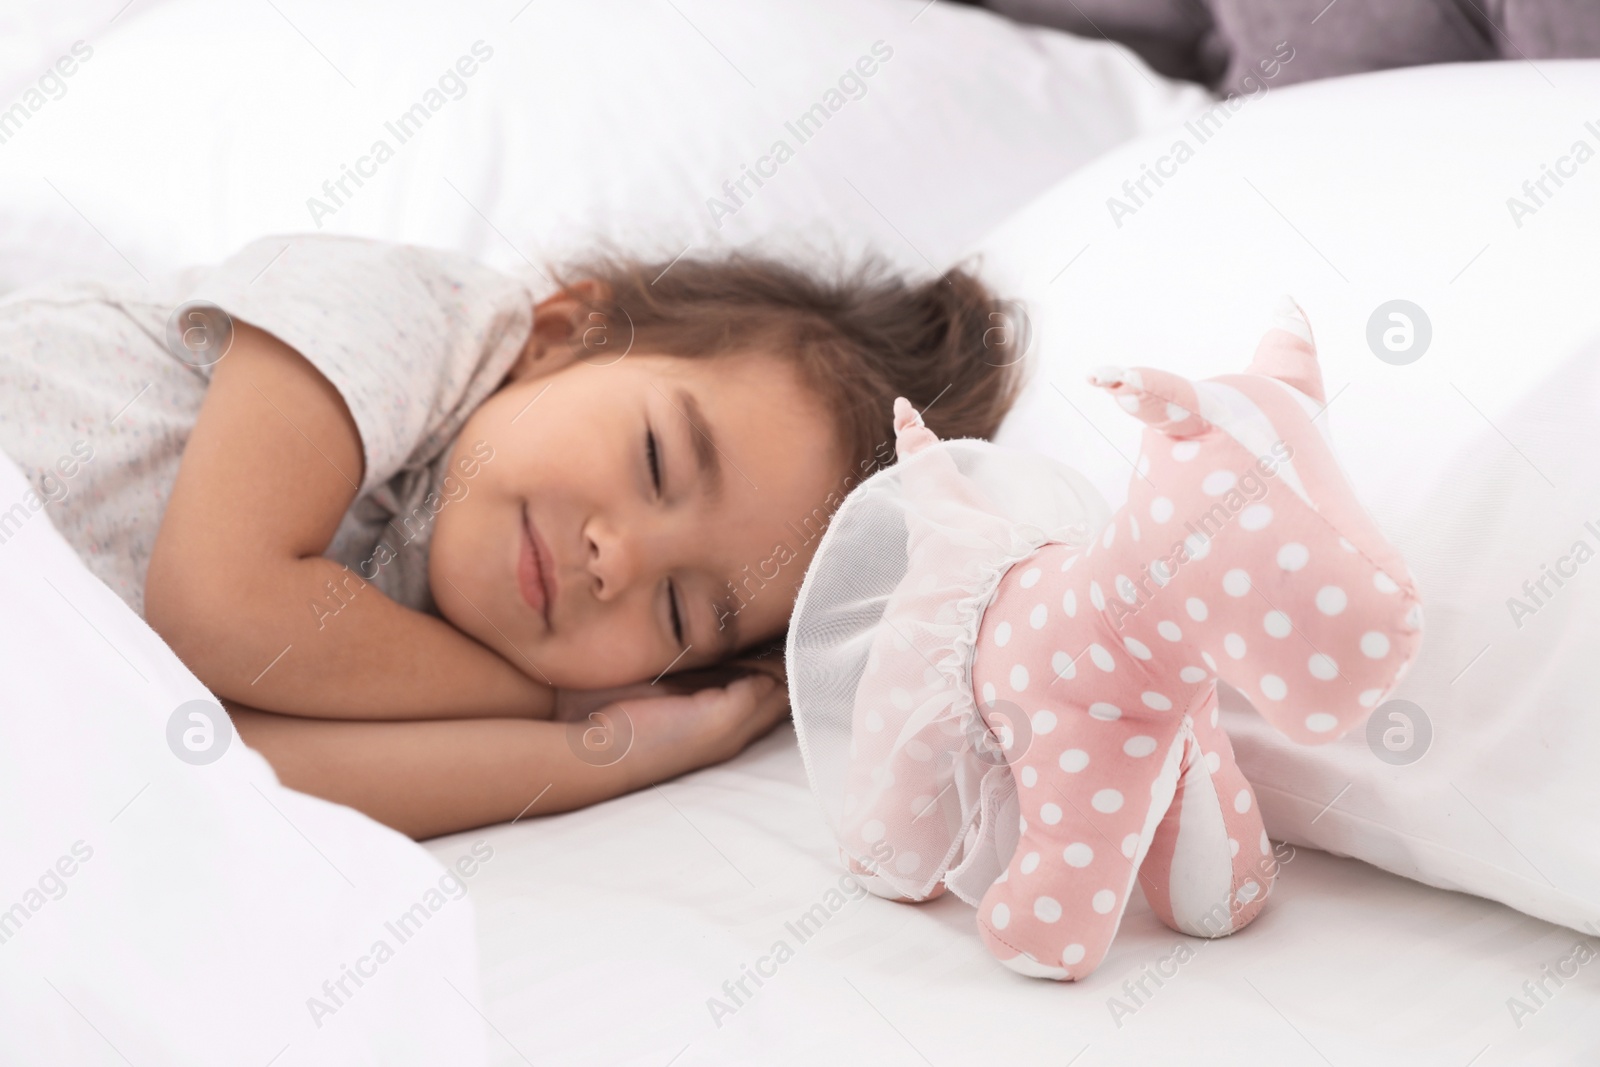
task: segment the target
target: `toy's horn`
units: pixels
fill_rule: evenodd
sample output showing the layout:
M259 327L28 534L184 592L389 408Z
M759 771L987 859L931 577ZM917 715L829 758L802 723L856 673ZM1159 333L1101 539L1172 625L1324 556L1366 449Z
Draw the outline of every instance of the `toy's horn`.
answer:
M920 414L905 397L896 397L893 407L894 425L897 437L896 448L898 458L902 460L938 442L938 437L925 426Z
M1271 377L1287 383L1321 404L1326 404L1326 394L1311 330L1303 311L1288 295L1280 297L1275 307L1272 328L1262 337L1247 372Z

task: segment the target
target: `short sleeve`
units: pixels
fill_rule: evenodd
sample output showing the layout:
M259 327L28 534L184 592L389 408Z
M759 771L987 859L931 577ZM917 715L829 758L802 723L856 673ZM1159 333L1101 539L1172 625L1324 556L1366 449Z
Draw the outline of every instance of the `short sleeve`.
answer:
M361 436L365 469L358 496L365 496L404 469L425 467L451 444L472 412L495 391L520 354L531 331L535 293L525 281L446 251L347 237L304 235L263 238L254 242L199 279L190 297L215 303L235 319L274 335L317 367L344 399Z

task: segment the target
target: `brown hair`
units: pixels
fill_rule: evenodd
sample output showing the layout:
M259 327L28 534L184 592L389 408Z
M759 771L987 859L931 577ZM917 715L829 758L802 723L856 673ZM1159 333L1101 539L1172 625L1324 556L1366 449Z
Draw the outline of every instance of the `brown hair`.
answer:
M620 339L637 348L683 357L716 356L759 347L793 361L804 381L832 414L855 481L893 460L892 402L903 395L924 415L924 421L940 438L992 437L1021 388L1021 354L1027 343L1016 309L1000 300L970 272L957 268L929 280L909 281L875 256L831 273L815 272L770 256L738 251L652 263L611 255L567 266L559 282L583 277L601 282L598 294L583 307L579 321L605 323L606 329L579 331L586 359L615 359Z

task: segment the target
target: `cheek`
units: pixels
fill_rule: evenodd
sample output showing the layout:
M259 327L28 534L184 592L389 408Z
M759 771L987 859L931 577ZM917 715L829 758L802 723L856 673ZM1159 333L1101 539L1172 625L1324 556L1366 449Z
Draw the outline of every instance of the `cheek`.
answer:
M543 656L540 666L557 686L584 689L600 688L651 682L669 665L672 656L661 654L648 619L637 611L597 614L583 624L545 643L539 654Z

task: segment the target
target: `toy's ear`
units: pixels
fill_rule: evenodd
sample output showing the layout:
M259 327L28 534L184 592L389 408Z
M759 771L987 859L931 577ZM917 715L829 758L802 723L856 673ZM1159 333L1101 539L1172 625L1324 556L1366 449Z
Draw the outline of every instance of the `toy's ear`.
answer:
M1089 377L1090 383L1110 391L1126 410L1155 430L1175 439L1195 438L1210 432L1214 424L1198 413L1202 406L1194 383L1181 376L1155 368L1107 366L1096 369ZM1320 404L1326 403L1326 395L1309 324L1299 306L1289 297L1282 296L1274 311L1273 323L1260 342L1246 373L1269 377L1285 383Z
M1174 439L1198 437L1211 431L1214 425L1199 414L1200 402L1194 384L1182 376L1154 368L1142 367L1128 368L1108 366L1095 369L1089 377L1089 382L1112 393L1124 409L1153 429Z
M924 425L920 415L905 397L896 397L893 408L894 422L897 438L896 445L897 457L902 460L938 442L937 436Z
M1288 295L1282 295L1274 309L1273 323L1259 343L1251 363L1246 372L1274 378L1292 386L1321 404L1326 403L1326 395L1311 329L1302 309Z

